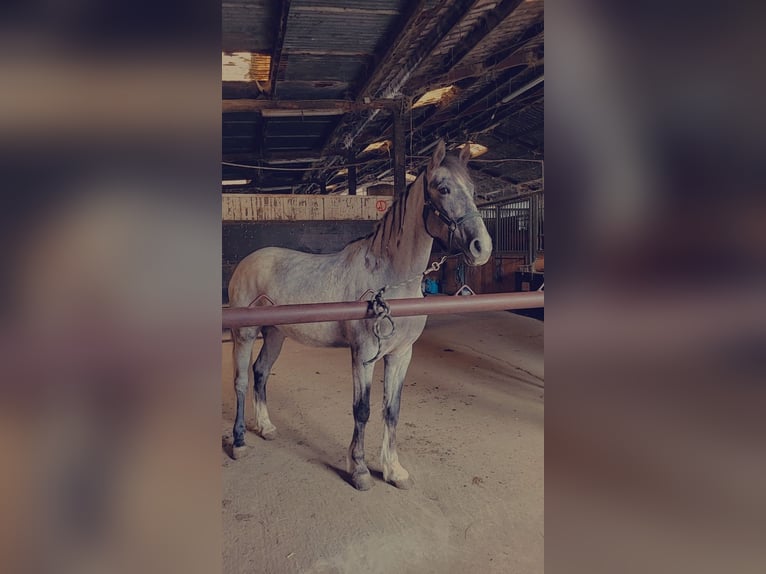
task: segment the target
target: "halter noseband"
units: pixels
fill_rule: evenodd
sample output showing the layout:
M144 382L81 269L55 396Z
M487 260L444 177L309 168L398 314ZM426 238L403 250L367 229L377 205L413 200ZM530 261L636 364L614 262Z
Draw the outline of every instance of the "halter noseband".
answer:
M481 216L478 210L475 209L468 212L456 220L451 218L436 207L431 200L428 191L427 181L424 186L424 204L423 215L425 230L432 238L441 240L436 236L430 233L428 226L428 214L430 210L433 213L448 227L449 233L448 251L452 252L452 244L454 235L457 228L468 220Z

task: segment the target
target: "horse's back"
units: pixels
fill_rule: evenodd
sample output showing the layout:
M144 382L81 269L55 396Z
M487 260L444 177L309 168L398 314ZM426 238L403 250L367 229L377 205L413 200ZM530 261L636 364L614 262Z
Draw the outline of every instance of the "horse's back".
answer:
M229 282L229 301L232 306L248 306L258 295L266 295L272 298L276 296L276 288L279 283L285 284L290 281L290 268L300 264L299 259L307 254L283 248L273 247L267 247L256 251L245 257L236 267Z
M229 282L229 299L231 307L246 307L262 296L267 296L268 300L264 299L257 304L271 304L282 305L352 300L358 298L357 287L342 252L331 254L312 254L283 248L267 247L250 254L239 263ZM284 334L305 344L317 346L344 346L348 344L339 322L324 322L282 326L278 327Z

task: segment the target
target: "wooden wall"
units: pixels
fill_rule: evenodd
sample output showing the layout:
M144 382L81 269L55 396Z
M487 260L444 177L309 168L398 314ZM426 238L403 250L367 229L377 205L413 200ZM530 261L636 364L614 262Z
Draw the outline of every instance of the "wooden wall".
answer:
M222 218L224 222L245 221L322 221L352 220L375 221L380 219L393 202L393 198L388 196L289 195L223 194L222 207Z

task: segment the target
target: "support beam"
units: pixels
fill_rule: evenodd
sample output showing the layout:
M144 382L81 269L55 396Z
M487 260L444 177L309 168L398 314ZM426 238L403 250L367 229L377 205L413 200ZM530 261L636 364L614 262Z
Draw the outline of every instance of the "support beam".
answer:
M509 104L511 100L503 104L499 104L507 87L507 83L512 74L500 78L498 82L492 84L477 92L466 101L460 103L461 115L450 121L443 123L441 127L435 131L436 135L448 140L458 136L463 132L486 131L482 126L494 121L496 125L515 112ZM425 124L419 125L418 130L422 130L430 125L435 124L443 115L431 117ZM543 73L540 69L538 78L532 78L528 85L534 82L535 86L539 85ZM446 109L443 114L450 113Z
M402 197L406 190L406 176L405 153L406 149L405 124L405 115L403 110L403 106L397 106L393 114L393 136L394 158L394 192L396 197Z
M408 58L403 66L398 66L387 75L388 81L377 87L370 87L374 95L380 95L384 98L389 98L399 96L402 90L421 64L427 60L445 37L468 16L470 12L481 0L460 0L452 3L447 11L437 23L429 34L424 38L420 38L416 48ZM347 139L353 142L376 117L378 111L374 111L371 115L354 128Z
M483 63L461 66L454 68L443 76L433 81L428 85L450 85L471 78L478 78L487 74L496 74L507 70L514 67L528 66L527 57L524 52L519 52L514 54L494 65L489 66Z
M222 104L222 113L261 112L268 110L270 112L295 112L295 115L339 115L349 112L366 110L391 108L395 105L395 101L391 99L385 100L380 99L367 102L356 102L345 100L289 100L279 101L260 99L223 99Z
M263 306L245 308L223 308L222 313L222 328L239 328L247 326L293 324L333 321L357 320L374 318L368 301ZM533 292L488 294L464 296L394 299L387 300L391 317L397 317L474 312L537 308L544 307L544 292Z
M366 98L377 96L388 98L399 95L409 79L416 70L433 52L446 35L466 17L473 7L483 0L456 0L446 5L436 24L426 37L419 38L421 27L418 23L419 18L433 18L427 12L429 3L420 0L405 15L403 19L406 23L399 31L394 41L386 42L390 47L383 59L375 66L374 70L357 96L357 101L362 101ZM347 133L343 128L344 121L340 122L328 139L324 147L333 147L342 138L348 144L353 144L367 126L379 114L377 109L369 116L363 119ZM403 65L399 62L409 47L417 38L416 46Z
M269 76L270 84L270 95L273 99L276 95L277 78L279 70L286 31L288 18L291 2L291 0L282 0L281 3L280 17L274 44L274 48L271 59L271 68Z
M447 73L456 66L485 38L506 18L512 14L515 10L524 0L504 0L488 12L484 18L477 22L471 31L452 49L442 58L434 75L442 75Z
M386 94L382 97L390 97L399 93L412 75L424 61L428 59L444 38L457 26L467 18L473 8L483 0L456 0L446 4L450 7L441 16L434 27L426 37L419 39L416 48L403 65L396 66L392 76L389 71L384 77L388 80L378 87L372 86L376 94Z
M514 41L514 44L504 49L501 49L491 56L484 60L484 65L490 67L497 65L506 60L510 57L521 52L523 53L528 44L535 43L542 39L544 32L544 21L542 20L530 26L518 39Z
M397 10L389 9L365 8L360 6L356 7L328 6L310 5L296 5L294 11L312 14L330 14L353 15L374 15L395 16L400 14Z
M441 124L441 135L444 135L459 126L466 123L467 118L484 113L493 114L496 110L491 109L494 104L501 99L508 86L508 82L525 74L515 69L511 69L490 82L468 94L462 99L454 103L450 107L442 108L418 126L418 130L437 124ZM453 109L454 106L459 106L460 113L456 114ZM446 117L454 118L445 122Z
M389 47L384 54L373 62L372 72L360 90L358 96L358 100L373 96L378 84L386 78L391 68L407 48L417 37L420 32L420 27L416 24L425 14L429 4L429 0L408 1L408 7L400 19L400 24L382 44Z

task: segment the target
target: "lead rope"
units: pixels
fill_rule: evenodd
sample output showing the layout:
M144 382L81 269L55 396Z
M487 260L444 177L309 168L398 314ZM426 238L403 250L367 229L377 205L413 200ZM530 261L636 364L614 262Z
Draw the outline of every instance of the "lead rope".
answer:
M397 284L384 286L377 291L369 302L369 309L372 313L374 317L373 332L377 340L378 350L375 356L371 359L363 363L366 367L380 359L382 350L382 342L391 338L396 331L396 327L392 317L390 315L390 307L388 303L384 298L384 294L387 289L399 287L416 280L421 280L429 274L439 270L444 262L449 256L443 256L439 261L435 261L423 272ZM384 322L388 322L389 326L388 332L383 331L382 326Z

